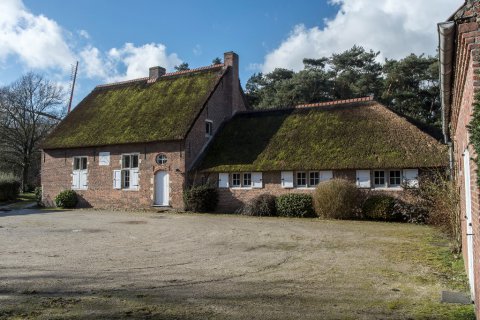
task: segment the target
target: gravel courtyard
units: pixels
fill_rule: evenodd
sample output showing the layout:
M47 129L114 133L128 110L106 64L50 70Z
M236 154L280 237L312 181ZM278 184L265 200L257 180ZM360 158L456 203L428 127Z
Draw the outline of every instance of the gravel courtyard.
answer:
M391 319L472 319L472 306L440 303L441 290L464 291L464 274L453 271L463 267L450 264L447 244L434 229L424 226L353 221L329 221L314 219L261 218L221 215L167 214L148 212L138 213L82 210L70 211L25 210L0 213L0 318L61 319L67 318L82 319L102 318L113 319Z

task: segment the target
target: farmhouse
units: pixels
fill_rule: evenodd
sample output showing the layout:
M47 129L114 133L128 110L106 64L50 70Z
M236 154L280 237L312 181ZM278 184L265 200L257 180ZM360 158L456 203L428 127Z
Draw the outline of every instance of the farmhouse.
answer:
M472 298L475 301L477 318L480 313L480 213L479 205L480 195L478 185L478 167L474 161L478 156L478 151L472 145L473 141L469 131L469 126L473 117L474 107L477 100L475 94L479 92L480 86L479 76L480 68L480 24L480 2L469 0L445 22L439 23L438 28L440 42L439 46L441 90L443 117L443 129L446 142L451 143L452 171L460 193L460 216L462 231L462 248L471 290Z
M175 73L167 73L160 67L150 68L150 77L124 82L98 86L61 122L43 144L42 174L43 200L50 205L55 197L63 189L74 189L80 197L82 206L134 208L146 208L153 206L183 207L182 192L189 184L209 181L217 186L220 194L219 211L234 211L251 198L261 193L280 194L294 192L312 192L318 183L334 178L344 178L356 183L358 187L400 193L404 186L416 187L421 181L422 174L430 169L447 166L447 148L416 125L368 97L261 111L248 110L238 77L238 57L234 52L225 53L223 64Z

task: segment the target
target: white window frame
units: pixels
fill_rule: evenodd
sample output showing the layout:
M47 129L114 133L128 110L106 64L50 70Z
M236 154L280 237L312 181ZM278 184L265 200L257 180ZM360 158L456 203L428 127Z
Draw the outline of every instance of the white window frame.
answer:
M374 188L387 188L388 184L387 183L387 177L386 170L373 170L373 184ZM377 171L379 173L383 173L383 177L379 177L377 178L376 175ZM383 184L377 183L376 179L384 179L383 180Z
M402 183L402 176L403 178L402 170L398 169L391 169L389 170L388 171L388 187L391 188L397 188L401 187ZM398 177L392 177L391 173L393 172L397 172L399 173ZM391 181L392 178L397 179L399 183L391 183L392 179Z
M385 169L381 170L372 170L372 174L373 188L376 189L402 189L402 185L404 181L404 170L400 169ZM400 184L392 184L391 181L391 172L399 172L400 174L399 179L400 177ZM383 172L384 174L384 184L376 184L375 177L375 172Z
M254 174L251 172L235 172L230 174L231 189L232 188L245 188L249 189L254 188ZM238 179L234 179L234 175L238 176L239 182L238 184L234 182ZM257 185L255 188L261 188L262 186ZM260 177L260 184L262 180L260 175ZM249 180L249 184L245 183Z
M252 186L252 173L248 172L244 172L246 173L242 173L242 187L247 188L251 188ZM246 181L249 181L249 183L246 183ZM247 177L248 175L248 179Z
M308 182L308 176L306 171L297 171L295 174L295 179L296 187L299 188L306 188L309 186ZM300 180L304 180L304 183L298 183L302 181ZM300 176L301 175L303 176Z
M242 177L241 173L231 173L231 184L233 188L240 188L242 185ZM234 175L238 175L238 179L235 179ZM238 183L235 182L238 181Z
M72 180L72 190L87 190L88 188L88 157L86 156L77 156L73 157ZM83 184L82 185L82 180L84 180ZM77 160L78 162L78 168L77 165Z
M319 186L317 185L321 182L320 175L320 171L310 171L308 175L308 182L309 186L314 187ZM316 183L312 183L312 180L316 180ZM312 175L316 175L314 174L318 175L316 177L312 177Z
M207 119L206 121L205 119L205 137L207 137L209 138L213 136L213 120L211 120Z
M121 190L139 190L139 175L140 157L140 153L127 153L121 155ZM135 155L137 158L137 166L133 166L133 158ZM124 157L126 160L126 157L129 157L129 165L125 167ZM128 175L128 186L126 186L126 178ZM136 180L137 185L133 185L132 182L135 183Z

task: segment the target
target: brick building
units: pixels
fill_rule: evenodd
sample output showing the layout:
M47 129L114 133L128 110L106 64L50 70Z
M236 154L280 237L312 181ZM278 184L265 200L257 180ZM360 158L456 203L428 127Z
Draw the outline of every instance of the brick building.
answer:
M460 200L462 236L462 247L466 268L470 283L472 299L475 303L477 318L480 313L480 236L479 189L477 183L477 167L474 160L478 156L471 144L468 127L472 117L475 94L480 88L480 29L479 23L480 3L476 1L468 1L446 21L438 24L439 38L439 47L442 108L443 116L443 129L446 142L451 142L451 167L453 176L457 184L460 195Z
M320 182L335 178L349 179L359 187L390 193L397 195L403 190L404 182L415 188L419 182L418 177L434 168L444 168L448 165L447 148L430 135L423 131L408 120L369 98L354 99L304 105L291 108L239 112L227 122L210 145L198 166L196 176L218 182L220 198L218 211L234 211L253 197L263 193L278 195L289 193L312 193Z
M74 189L81 199L79 206L137 208L143 208L155 205L179 208L183 206L182 194L189 170L225 120L229 118L236 112L245 110L246 106L238 75L238 55L228 51L224 56L224 63L187 71L168 73L161 67L150 68L149 77L117 83L98 86L63 120L47 138L42 145L42 186L44 203L52 206L54 197L64 189Z
M238 77L238 56L232 52L224 54L224 63L188 71L165 74L165 70L159 67L151 68L149 77L130 81L98 86L61 122L43 144L42 175L43 201L52 206L54 197L64 189L75 189L81 200L79 206L135 208L147 208L155 205L183 208L182 194L185 187L192 182L209 181L218 185L220 196L218 211L233 212L251 198L261 193L280 194L294 192L313 192L317 183L334 178L344 178L356 183L358 187L399 193L406 182L413 187L417 186L422 173L429 169L448 166L447 148L410 121L369 98L361 98L262 111L248 111Z

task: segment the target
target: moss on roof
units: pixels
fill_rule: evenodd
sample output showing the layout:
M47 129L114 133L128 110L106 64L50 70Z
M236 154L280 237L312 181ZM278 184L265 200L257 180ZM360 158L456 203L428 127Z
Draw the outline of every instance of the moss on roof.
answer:
M170 76L165 76L152 83L148 83L146 79L95 88L56 128L47 138L42 145L43 149L63 148L146 142L183 139L223 73L222 66L199 71Z
M441 167L448 165L447 147L400 116L376 102L364 102L340 106L243 113L236 116L226 124L210 146L198 169L213 172L246 171L348 169L403 168Z

